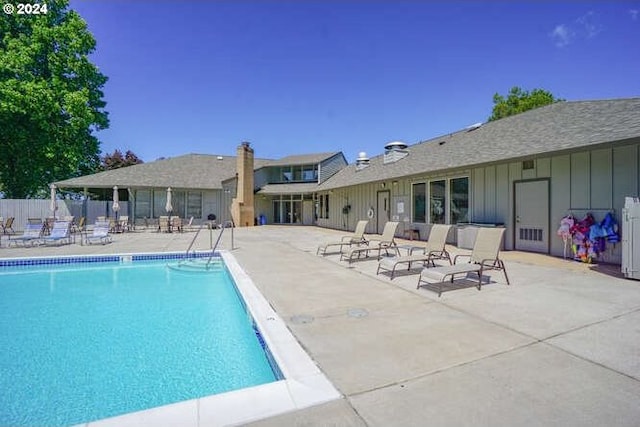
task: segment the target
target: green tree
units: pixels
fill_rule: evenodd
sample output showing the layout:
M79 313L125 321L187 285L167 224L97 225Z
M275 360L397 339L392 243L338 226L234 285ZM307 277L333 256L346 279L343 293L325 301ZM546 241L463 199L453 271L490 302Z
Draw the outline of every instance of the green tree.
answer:
M127 150L124 156L120 150L116 149L113 153L104 155L101 159L101 166L100 171L116 169L142 163L144 162L134 153L130 150Z
M49 182L94 172L99 165L99 142L93 132L109 127L101 89L108 79L88 60L88 55L95 50L96 43L86 24L76 12L68 9L68 0L47 0L47 13L35 15L0 14L0 190L8 197L18 198L46 196Z
M556 98L548 91L541 89L534 89L530 92L524 90L518 87L513 87L506 98L496 92L493 97L494 107L491 115L487 121L491 121L521 113L528 110L547 105L557 102L564 101L564 99Z

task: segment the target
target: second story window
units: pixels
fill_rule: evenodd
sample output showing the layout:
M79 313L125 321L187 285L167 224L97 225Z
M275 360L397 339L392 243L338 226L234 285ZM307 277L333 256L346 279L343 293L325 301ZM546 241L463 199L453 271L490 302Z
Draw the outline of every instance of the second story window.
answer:
M282 182L292 182L293 180L293 174L291 170L291 168L285 168L287 167L283 168L282 169L282 173L281 178Z
M313 165L306 165L308 166L303 166L302 173L302 180L308 182L313 182L317 181L318 176L317 169L318 168Z
M276 169L277 180L276 182L284 183L295 182L317 182L318 176L318 169L317 165L296 165L294 166L284 166Z

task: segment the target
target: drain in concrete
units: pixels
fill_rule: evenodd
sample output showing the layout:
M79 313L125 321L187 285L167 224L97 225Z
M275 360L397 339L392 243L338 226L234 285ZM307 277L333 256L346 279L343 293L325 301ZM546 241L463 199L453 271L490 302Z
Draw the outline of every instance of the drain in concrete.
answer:
M311 323L315 320L313 316L301 314L302 315L295 315L290 318L290 321L294 324L306 324Z
M349 317L356 318L364 317L368 316L368 312L366 309L360 308L352 308L348 309L347 314Z

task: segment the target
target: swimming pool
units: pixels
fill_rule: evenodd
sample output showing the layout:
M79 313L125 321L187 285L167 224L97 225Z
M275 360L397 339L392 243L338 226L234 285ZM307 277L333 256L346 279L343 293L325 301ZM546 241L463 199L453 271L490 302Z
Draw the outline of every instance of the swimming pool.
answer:
M304 352L231 255L222 252L226 267L207 273L190 273L166 268L167 259L149 261L138 255L116 256L101 260L113 265L95 264L100 259L52 259L52 265L24 267L6 266L0 269L0 292L9 292L6 278L11 276L33 278L33 268L45 274L48 280L38 285L38 297L21 295L11 308L2 294L2 329L9 324L9 317L20 318L3 340L11 343L10 358L3 359L1 369L9 365L28 377L29 387L10 395L27 395L38 403L62 407L63 398L55 387L71 378L74 389L86 398L66 399L73 404L60 411L43 406L46 417L62 411L67 418L23 419L39 410L26 408L24 399L17 405L4 402L0 405L3 417L7 405L18 419L0 419L0 424L74 424L162 405L158 408L130 414L113 419L122 421L129 416L152 424L154 418L166 422L168 414L179 419L181 425L216 424L245 421L334 399L340 396ZM250 357L244 363L214 336L216 319L225 319L221 331L231 337L231 345ZM211 370L212 359L222 357L225 374L242 373L228 385L218 384L220 374ZM23 325L32 315L43 299L54 316L38 324ZM72 315L65 321L77 324L85 333L79 339L56 317L63 313ZM99 369L92 374L76 373L83 354ZM231 296L243 308L235 313L223 309L219 299ZM94 400L109 401L107 413L92 409ZM26 351L23 334L41 344ZM263 403L246 411L246 397ZM168 398L163 391L176 385L180 392ZM73 294L70 303L57 299L63 291ZM82 286L69 279L71 273L84 277ZM89 351L85 349L105 336L111 338ZM98 385L85 386L86 377L99 378ZM149 284L141 287L125 285L131 279ZM25 362L37 360L38 369L27 368ZM125 312L122 320L112 320L115 312ZM133 384L124 385L123 377L133 377ZM222 285L213 283L213 276L224 279ZM117 362L110 370L104 366L113 359ZM42 352L43 340L51 343ZM239 328L228 323L244 324ZM168 331L169 338L159 337ZM192 356L202 360L193 363ZM63 372L55 375L50 370Z

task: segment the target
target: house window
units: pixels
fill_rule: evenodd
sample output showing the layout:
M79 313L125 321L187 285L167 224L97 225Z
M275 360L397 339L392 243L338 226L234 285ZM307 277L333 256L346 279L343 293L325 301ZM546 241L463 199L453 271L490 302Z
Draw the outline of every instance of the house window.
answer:
M172 205L173 209L170 214L172 216L178 216L183 217L185 213L185 204L186 192L174 190L172 193Z
M466 176L462 178L457 178L449 180L449 194L450 224L455 224L463 222L469 222L468 210L469 208L469 180Z
M413 184L412 188L413 212L412 221L416 223L426 223L426 184L422 183Z
M329 194L325 195L325 201L324 205L325 211L324 218L327 219L329 218Z
M194 217L195 218L202 218L202 192L187 192L187 205L186 218Z
M293 179L293 174L290 167L285 167L280 170L282 171L281 178L280 182L291 182Z
M313 165L305 165L304 167L303 165L302 177L303 181L309 182L313 182L317 181L317 168Z
M444 224L446 221L446 202L445 198L446 192L446 180L439 180L429 182L429 201L430 223L433 224Z
M138 218L151 217L151 190L137 190L135 194L135 217Z
M302 166L294 166L293 169L294 174L293 175L293 181L298 182L302 181Z

